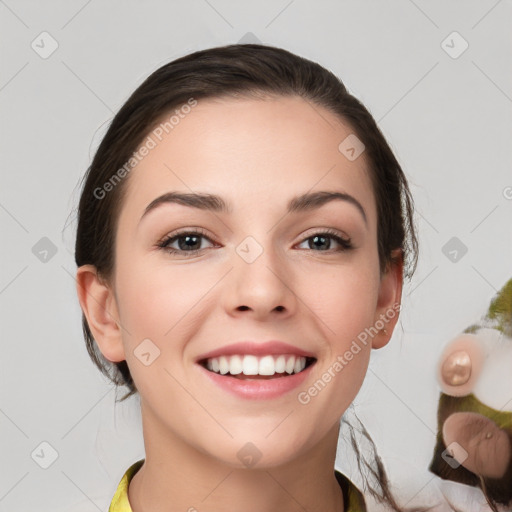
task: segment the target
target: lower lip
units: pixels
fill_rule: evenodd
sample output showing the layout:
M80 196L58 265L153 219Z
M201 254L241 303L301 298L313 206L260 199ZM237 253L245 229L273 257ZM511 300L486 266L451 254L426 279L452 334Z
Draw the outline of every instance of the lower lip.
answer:
M291 391L299 386L309 376L314 363L298 374L294 374L284 377L277 377L273 379L260 379L250 380L240 379L219 374L209 371L201 365L198 365L201 369L211 380L215 384L238 397L246 399L263 400L277 398Z

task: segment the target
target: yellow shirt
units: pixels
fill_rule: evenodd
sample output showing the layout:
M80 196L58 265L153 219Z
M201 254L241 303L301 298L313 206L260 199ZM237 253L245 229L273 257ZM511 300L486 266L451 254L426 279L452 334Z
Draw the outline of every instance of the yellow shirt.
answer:
M131 480L135 474L144 462L143 458L129 467L123 476L119 484L109 508L108 512L132 512L128 497L128 487ZM364 497L357 487L343 474L335 469L335 475L343 492L345 512L367 512Z

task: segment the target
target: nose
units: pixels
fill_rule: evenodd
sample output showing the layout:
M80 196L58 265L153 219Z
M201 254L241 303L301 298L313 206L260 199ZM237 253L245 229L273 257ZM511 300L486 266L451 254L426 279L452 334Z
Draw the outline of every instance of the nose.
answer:
M282 319L294 314L298 299L293 289L294 279L291 268L287 266L283 258L278 256L272 248L260 246L261 248L249 245L249 251L245 252L241 249L233 253L233 267L224 284L223 295L224 309L231 315L250 315L253 319L261 321L273 317ZM262 252L253 261L255 251ZM246 255L253 251L252 258Z

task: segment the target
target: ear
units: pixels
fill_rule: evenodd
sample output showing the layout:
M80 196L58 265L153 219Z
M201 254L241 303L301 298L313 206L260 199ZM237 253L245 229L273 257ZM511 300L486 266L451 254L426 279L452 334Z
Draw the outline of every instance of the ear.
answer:
M401 305L401 300L403 281L403 253L402 249L395 249L391 254L392 258L381 278L379 289L375 319L373 325L379 326L382 322L387 332L379 331L372 339L372 348L377 349L384 347L390 340L395 326L399 317L399 312Z
M484 345L480 339L479 334L463 333L457 336L446 345L440 358L437 364L437 380L443 392L450 396L458 397L465 396L473 392L476 383L479 378L487 356Z
M77 268L76 287L81 308L87 320L91 332L101 352L106 359L112 362L117 362L125 360L124 350L115 295L108 285L98 276L96 269L93 265L84 265Z

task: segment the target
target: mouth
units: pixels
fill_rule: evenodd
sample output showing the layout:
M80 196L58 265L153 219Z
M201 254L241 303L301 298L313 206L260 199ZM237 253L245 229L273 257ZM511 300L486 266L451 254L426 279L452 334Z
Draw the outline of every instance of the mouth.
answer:
M249 381L256 380L283 379L301 373L316 363L316 358L312 357L307 357L291 354L272 354L259 356L247 354L235 354L208 358L198 361L198 364L210 372L230 378Z

